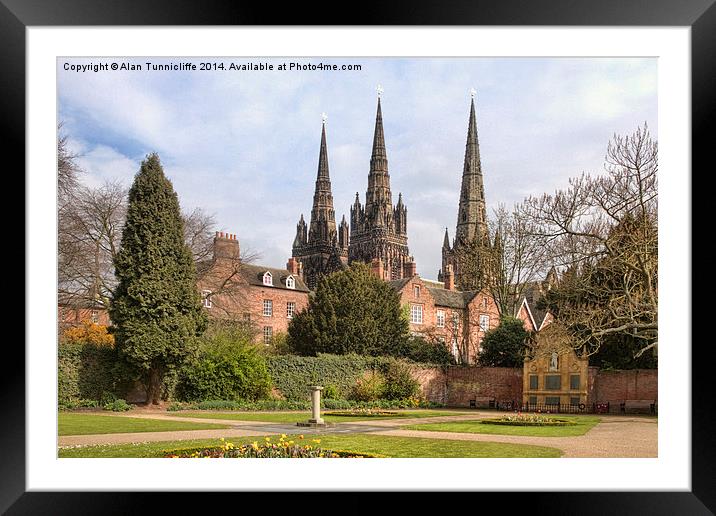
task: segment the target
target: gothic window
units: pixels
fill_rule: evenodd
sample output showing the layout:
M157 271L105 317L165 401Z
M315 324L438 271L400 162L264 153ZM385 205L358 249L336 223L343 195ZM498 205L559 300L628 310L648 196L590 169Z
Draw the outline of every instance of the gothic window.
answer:
M272 316L272 300L265 299L264 301L263 299L263 316L270 317Z
M286 280L286 287L290 289L295 289L295 281L293 277L294 276L288 276Z
M211 308L212 306L212 302L210 297L211 291L209 290L202 290L203 304L204 308Z
M273 286L272 275L271 273L267 271L267 272L264 273L263 278L263 284L269 286Z

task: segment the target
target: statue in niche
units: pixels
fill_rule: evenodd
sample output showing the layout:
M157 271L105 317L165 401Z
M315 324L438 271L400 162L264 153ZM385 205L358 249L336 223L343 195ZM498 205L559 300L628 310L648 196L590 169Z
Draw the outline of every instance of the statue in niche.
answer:
M550 359L550 371L556 371L558 368L558 356L557 352L553 352Z

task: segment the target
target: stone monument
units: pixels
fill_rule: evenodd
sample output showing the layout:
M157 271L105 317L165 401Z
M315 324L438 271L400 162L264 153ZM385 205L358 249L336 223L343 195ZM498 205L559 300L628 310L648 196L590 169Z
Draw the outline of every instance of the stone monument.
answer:
M307 422L297 422L298 426L318 427L329 426L320 416L320 398L323 387L321 386L311 386L312 416Z

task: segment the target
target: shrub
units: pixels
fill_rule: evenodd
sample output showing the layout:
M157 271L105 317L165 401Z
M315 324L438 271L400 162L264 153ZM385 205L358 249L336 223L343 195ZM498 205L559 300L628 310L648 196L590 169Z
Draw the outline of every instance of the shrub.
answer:
M372 371L359 378L353 388L351 399L359 401L374 401L383 398L386 387L386 383L382 374L377 371Z
M418 381L413 378L409 366L402 362L392 359L382 365L381 370L384 380L384 384L381 397L388 399L405 399L417 397L420 391L420 385Z
M518 318L505 316L500 319L500 324L497 328L487 331L482 343L482 351L478 357L479 365L495 367L523 367L527 339L529 335L525 329L522 321Z
M411 336L407 344L405 357L415 362L430 364L445 365L450 365L455 363L454 357L443 342L430 340L420 336Z
M113 335L109 334L106 326L98 324L85 320L78 326L68 328L63 332L61 340L63 343L74 344L89 344L99 346L103 346L114 347L114 339Z
M329 384L324 387L322 394L322 398L327 399L340 399L340 394L338 388L333 384Z
M123 389L123 379L128 377L122 367L122 363L117 361L117 354L114 348L105 344L86 343L70 339L60 342L58 349L58 405L65 407L75 407L87 404L89 399L99 406L103 398Z
M105 404L103 407L104 410L119 412L131 410L133 407L129 404L123 399L117 399L113 401Z
M276 441L272 441L270 436L260 442L255 440L252 444L235 445L231 442L225 441L222 437L220 446L211 447L164 450L165 457L170 458L358 458L385 457L382 455L344 450L323 449L311 444L307 444L302 436L298 436L298 442L288 438L284 434ZM320 439L313 439L312 443L320 444Z
M271 389L271 382L264 357L245 331L238 327L225 327L210 332L202 339L198 358L192 361L181 370L176 391L179 398L186 401L198 401L215 399L232 400L256 400L268 397Z

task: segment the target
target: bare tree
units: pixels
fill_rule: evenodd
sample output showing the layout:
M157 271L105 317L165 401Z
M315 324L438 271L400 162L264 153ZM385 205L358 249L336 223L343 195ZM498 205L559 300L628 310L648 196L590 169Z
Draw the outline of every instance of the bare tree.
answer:
M546 273L546 254L542 239L532 226L533 222L517 208L510 212L502 203L494 211L494 215L490 222L492 227L491 232L494 236L492 270L489 290L498 306L501 315L515 316L527 290L537 281L543 279Z
M657 269L658 263L657 202L658 147L645 125L629 136L614 136L607 149L604 175L594 177L586 174L571 180L568 188L549 195L528 199L520 206L520 216L530 219L535 237L542 240L551 262L568 268L561 281L555 306L560 321L571 330L575 346L591 354L597 351L606 337L623 334L641 342L635 356L656 348L658 324Z
M215 232L216 220L214 215L205 213L201 208L197 208L192 211L183 213L185 241L191 250L194 260L198 270L211 259L213 252L213 239Z
M61 121L57 128L58 133L57 150L57 171L58 199L61 207L67 202L79 185L78 176L83 172L77 163L78 155L71 152L68 147L68 136L62 132L63 124Z

